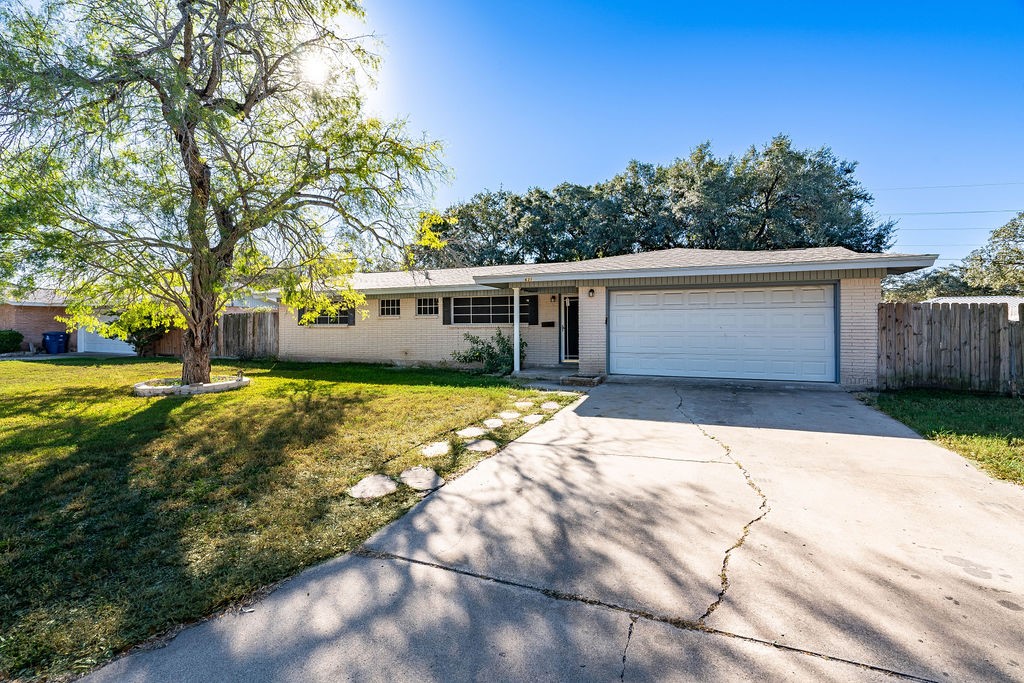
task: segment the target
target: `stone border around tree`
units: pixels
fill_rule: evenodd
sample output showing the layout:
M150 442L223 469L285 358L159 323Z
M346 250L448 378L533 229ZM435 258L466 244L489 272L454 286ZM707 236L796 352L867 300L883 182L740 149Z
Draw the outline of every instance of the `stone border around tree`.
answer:
M192 395L217 393L234 390L249 386L251 379L246 377L221 381L184 385L173 383L178 381L174 378L154 379L137 383L133 387L134 395L141 397L154 397L174 395Z

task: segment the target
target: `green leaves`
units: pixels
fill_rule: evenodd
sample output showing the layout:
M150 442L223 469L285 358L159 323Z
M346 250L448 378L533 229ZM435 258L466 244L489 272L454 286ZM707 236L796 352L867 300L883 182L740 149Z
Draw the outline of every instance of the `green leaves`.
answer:
M439 251L424 250L418 253L421 262L437 265L485 265L531 261L576 260L675 247L752 250L828 246L843 246L860 252L877 252L889 247L894 223L876 220L870 211L872 198L854 177L855 164L838 159L829 149L795 150L787 137L778 136L761 148L753 147L741 157L716 158L707 142L666 167L632 161L622 173L607 181L591 186L563 183L549 191L533 188L521 195L503 191L480 193L467 202L450 207L444 215L457 221L443 233L448 245Z
M439 144L410 136L401 122L385 122L363 114L359 76L378 62L363 40L338 34L339 15L361 18L361 4L345 0L273 0L226 3L180 3L161 0L46 0L35 6L7 6L0 13L0 218L10 218L0 234L0 277L26 282L42 278L67 293L82 323L96 310L119 310L150 304L177 309L200 352L224 303L259 288L280 287L288 304L331 303L352 269L348 245L370 239L393 248L413 235L420 191L429 185L438 167ZM312 78L312 62L323 77Z

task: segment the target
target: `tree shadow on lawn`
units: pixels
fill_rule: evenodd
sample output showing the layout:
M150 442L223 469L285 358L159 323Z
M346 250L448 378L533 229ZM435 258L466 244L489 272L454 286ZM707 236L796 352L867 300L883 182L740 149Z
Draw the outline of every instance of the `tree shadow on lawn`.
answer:
M23 395L0 398L0 415L7 417L44 416L30 426L16 425L0 435L0 450L6 451L0 493L0 676L40 677L87 669L118 651L183 621L193 620L315 561L352 547L414 502L411 494L394 495L385 505L367 506L340 499L339 486L317 486L320 472L292 462L337 430L348 414L362 410L360 396L329 397L329 405L293 402L274 405L239 402L224 404L172 397L142 401L121 411L90 410L95 403L123 396L124 388L72 387L62 390L62 407L54 407L51 394ZM368 467L363 458L332 458L333 479Z

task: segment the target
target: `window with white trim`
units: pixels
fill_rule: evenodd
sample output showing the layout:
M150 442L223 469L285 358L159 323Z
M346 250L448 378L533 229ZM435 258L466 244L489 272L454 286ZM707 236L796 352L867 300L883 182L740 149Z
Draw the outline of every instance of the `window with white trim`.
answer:
M379 315L382 317L399 317L401 313L401 299L381 299L379 306Z
M439 313L439 298L417 298L416 303L416 316L437 316Z
M458 297L452 299L452 324L507 324L512 322L513 297L507 296L495 296L493 297ZM529 300L521 297L520 304L520 322L527 325L529 321Z
M301 325L309 326L336 325L346 326L354 324L354 309L340 309L334 314L320 314L313 320L309 322L301 322L306 313L306 309L299 309L298 316Z

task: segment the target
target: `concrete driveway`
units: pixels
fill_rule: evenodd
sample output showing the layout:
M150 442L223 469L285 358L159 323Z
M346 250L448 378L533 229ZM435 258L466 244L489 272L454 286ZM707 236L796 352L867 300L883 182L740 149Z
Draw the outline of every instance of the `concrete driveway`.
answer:
M162 649L137 652L91 675L90 681L329 680L892 680L1024 680L1024 489L989 479L971 465L838 390L690 383L647 382L605 385L431 497L367 542L361 551L320 565L289 581L247 611L233 611L184 631Z

